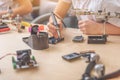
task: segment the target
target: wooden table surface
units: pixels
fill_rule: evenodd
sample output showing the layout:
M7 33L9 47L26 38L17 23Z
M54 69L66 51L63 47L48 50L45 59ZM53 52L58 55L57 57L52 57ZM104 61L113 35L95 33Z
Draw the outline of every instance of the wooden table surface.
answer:
M75 36L81 35L81 34L78 29L74 29L68 28L64 30L64 34L65 40L62 42L55 45L49 45L49 48L44 50L34 50L32 49L32 55L34 55L39 65L39 67L38 68L34 68L22 70L14 70L12 64L11 57L15 55L11 55L7 56L6 57L0 60L0 68L2 73L0 75L0 80L80 80L82 75L84 72L87 65L87 63L85 63L85 60L79 59L75 61L71 62L68 62L62 59L61 56L74 52L78 52L88 50L95 50L96 53L100 55L100 62L101 62L105 65L106 69L106 74L117 70L120 69L120 36L109 36L108 38L108 42L105 44L87 44L87 36L85 35L84 34L85 40L83 43L76 43L72 42L72 38ZM16 50L29 49L31 49L30 47L25 44L22 40L23 37L26 37L30 35L30 33L18 33L13 31L5 34L0 34L0 57L1 57L9 53L16 53ZM116 78L111 80L120 80L120 77Z

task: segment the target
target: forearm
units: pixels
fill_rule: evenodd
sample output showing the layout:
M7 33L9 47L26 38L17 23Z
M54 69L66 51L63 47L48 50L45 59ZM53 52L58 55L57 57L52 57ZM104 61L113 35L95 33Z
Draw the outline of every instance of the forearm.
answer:
M31 0L33 7L38 6L39 6L40 2L39 0Z
M17 8L13 9L13 13L12 14L14 18L17 14L21 15L21 16L29 13L32 12L32 5L30 1L31 0L18 0L16 1L19 5Z
M69 9L71 5L71 2L67 2L63 0L59 0L58 4L55 9L54 12L55 13L62 18L64 18L64 17L67 13L67 12Z
M115 26L113 25L108 23L107 25L106 23L106 34L113 35L120 35L120 26L118 27L119 26Z
M78 22L78 26L83 33L89 35L100 35L104 34L104 30L103 23L101 23L91 20L81 20ZM105 26L105 34L110 35L120 35L120 26L116 26L109 23L106 23Z

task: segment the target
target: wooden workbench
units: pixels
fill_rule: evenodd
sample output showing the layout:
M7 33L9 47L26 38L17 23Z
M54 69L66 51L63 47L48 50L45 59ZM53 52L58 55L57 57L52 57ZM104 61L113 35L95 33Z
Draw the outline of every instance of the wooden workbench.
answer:
M8 56L7 56L1 60L0 61L0 68L2 72L0 75L0 80L80 80L82 75L84 72L87 65L88 64L84 62L86 61L80 59L72 62L68 62L62 59L61 56L74 52L78 52L88 50L95 50L96 53L100 55L100 60L104 65L105 63L106 70L106 74L114 71L120 69L120 47L120 36L109 36L108 38L108 42L105 44L87 44L87 36L85 36L85 41L82 43L76 43L72 42L72 39L73 37L81 34L78 29L72 29L68 28L64 30L64 34L65 40L62 42L55 45L49 45L49 48L44 50L33 50L32 48L32 55L34 55L36 59L39 64L39 66L40 67L36 68L21 70L14 70L13 68L11 59L12 55ZM19 33L12 31L11 32L4 34L0 34L0 57L6 54L11 53L16 53L16 50L26 49L30 49L30 47L25 44L22 40L22 38L31 35L28 33ZM116 80L120 80L120 76L119 78L113 79Z

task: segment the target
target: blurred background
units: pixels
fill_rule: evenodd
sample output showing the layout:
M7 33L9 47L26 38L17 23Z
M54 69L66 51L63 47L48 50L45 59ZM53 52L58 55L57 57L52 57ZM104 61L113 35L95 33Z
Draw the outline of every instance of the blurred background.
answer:
M33 23L37 23L46 24L48 22L50 14L54 9L57 4L59 0L31 0L33 7L33 12L31 14L33 18L32 24ZM69 14L67 14L63 21L65 22L63 23L65 23L67 27L76 28L77 28L77 24L78 22L76 16L72 16Z

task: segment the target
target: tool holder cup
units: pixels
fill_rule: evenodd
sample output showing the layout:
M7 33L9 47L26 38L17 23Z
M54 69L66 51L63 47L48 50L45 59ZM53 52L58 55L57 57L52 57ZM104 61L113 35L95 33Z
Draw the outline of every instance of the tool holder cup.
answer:
M34 34L32 31L31 34L29 37L24 37L23 40L27 45L36 50L41 50L49 48L48 39L48 33L46 32L37 32L36 35L34 31Z

